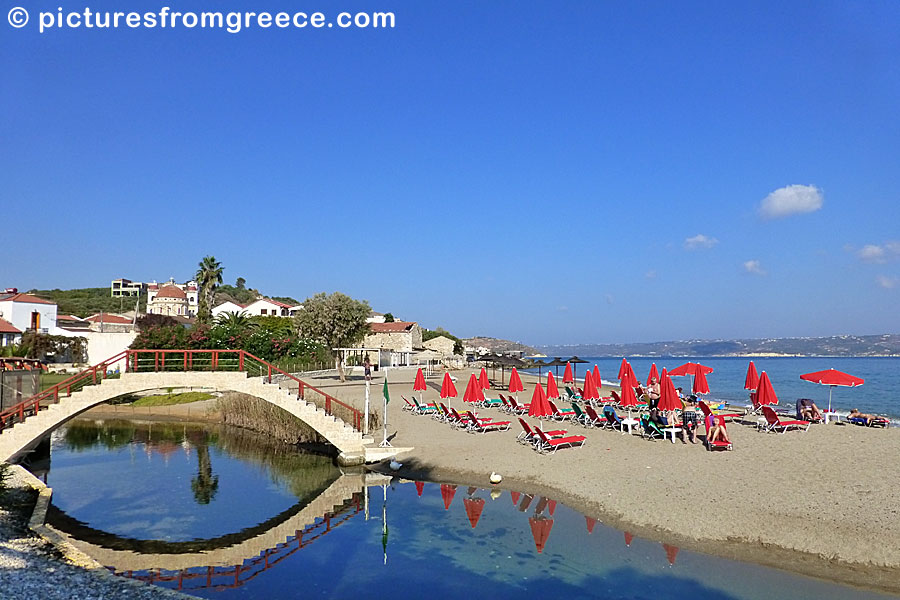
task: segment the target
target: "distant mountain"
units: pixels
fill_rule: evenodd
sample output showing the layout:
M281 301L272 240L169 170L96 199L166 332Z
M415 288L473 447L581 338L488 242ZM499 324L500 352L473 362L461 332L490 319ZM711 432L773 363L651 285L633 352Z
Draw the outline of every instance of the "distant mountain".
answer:
M517 342L490 337L476 336L478 337L468 338L463 340L466 347L483 347L487 348L494 353L500 353L513 351L515 352L522 351L528 356L539 354L538 350L533 347Z
M691 340L647 343L617 344L586 344L543 346L540 350L551 356L609 356L613 357L632 356L704 356L708 357L717 356L725 357L732 356L900 356L900 334L884 334L882 335L858 336L849 335L811 338L781 338L722 340Z

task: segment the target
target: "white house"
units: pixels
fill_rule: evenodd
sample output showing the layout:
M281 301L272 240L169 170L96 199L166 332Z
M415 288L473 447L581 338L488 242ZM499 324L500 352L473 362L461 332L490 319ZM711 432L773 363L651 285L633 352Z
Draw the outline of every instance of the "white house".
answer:
M275 316L290 317L297 313L296 311L302 309L302 305L298 305L294 306L267 298L260 298L243 308L249 316Z
M220 314L227 313L241 314L242 312L246 312L246 305L239 304L231 301L226 301L214 307L211 312L213 319L217 319Z
M7 346L13 344L17 344L21 341L22 331L18 329L9 322L4 319L0 318L0 347Z
M20 293L14 288L10 288L0 294L0 318L4 319L21 332L28 330L34 330L40 333L56 335L60 333L57 326L57 304L26 293Z

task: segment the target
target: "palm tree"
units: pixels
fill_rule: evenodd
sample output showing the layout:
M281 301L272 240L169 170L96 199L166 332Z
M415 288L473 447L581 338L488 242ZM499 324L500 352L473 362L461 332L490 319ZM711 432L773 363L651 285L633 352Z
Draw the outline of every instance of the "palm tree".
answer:
M202 323L206 323L210 320L212 305L214 301L216 287L223 282L222 274L224 269L221 265L212 255L204 257L198 265L199 267L195 277L200 288L198 312L198 321Z
M198 461L198 472L196 477L192 478L191 483L191 488L196 502L200 504L209 504L216 494L218 489L218 475L213 474L207 441L205 439L204 442L196 446Z

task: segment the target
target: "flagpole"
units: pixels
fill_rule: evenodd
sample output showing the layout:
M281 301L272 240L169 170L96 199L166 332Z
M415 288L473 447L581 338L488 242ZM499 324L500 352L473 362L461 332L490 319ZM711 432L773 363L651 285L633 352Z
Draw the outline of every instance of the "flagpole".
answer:
M383 440L379 445L379 447L391 447L390 443L387 439L387 408L389 397L387 371L385 371L385 380L383 390Z

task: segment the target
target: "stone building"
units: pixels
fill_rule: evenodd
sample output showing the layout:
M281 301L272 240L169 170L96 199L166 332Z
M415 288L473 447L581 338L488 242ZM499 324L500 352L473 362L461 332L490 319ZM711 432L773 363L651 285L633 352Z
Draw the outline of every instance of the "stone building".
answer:
M423 348L421 329L416 322L397 321L386 323L369 323L370 332L366 336L361 344L362 347L389 350L396 352L412 352Z
M444 336L439 336L424 342L424 347L429 350L435 351L441 358L452 356L454 353L455 341Z

